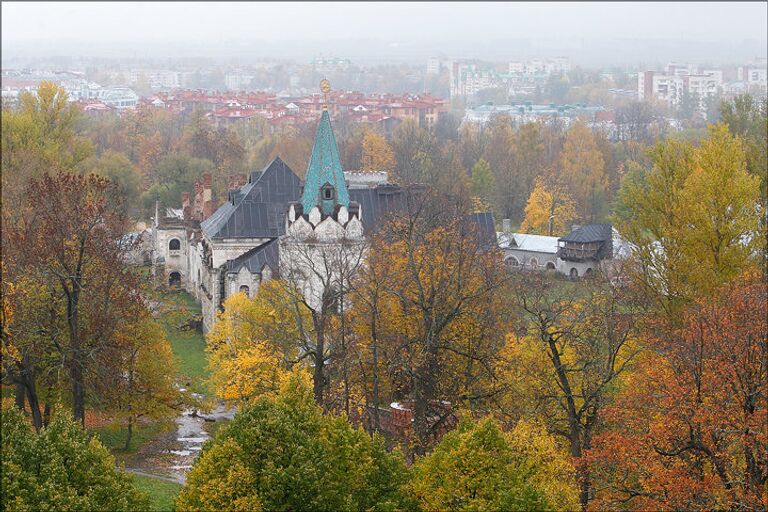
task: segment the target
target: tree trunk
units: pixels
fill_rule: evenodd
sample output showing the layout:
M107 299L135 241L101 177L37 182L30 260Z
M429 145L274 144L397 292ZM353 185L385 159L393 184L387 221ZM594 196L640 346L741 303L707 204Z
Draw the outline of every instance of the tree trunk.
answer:
M124 451L128 451L132 437L133 429L133 415L129 414L128 418L127 429L127 433L126 440L124 446Z
M26 382L27 400L30 406L34 428L38 431L42 428L43 424L42 417L40 411L39 400L35 384L33 379L28 376L25 378Z
M79 422L84 428L85 390L83 380L83 372L79 361L75 360L70 365L70 378L72 382L72 394L73 404L72 408L73 412L73 419Z
M374 430L376 432L380 431L380 423L379 406L380 402L379 391L379 380L378 357L378 345L376 325L376 315L374 307L374 313L372 316L371 327L372 353L373 375L373 386L372 393L374 412L373 410Z
M78 330L79 282L73 286L74 290L68 294L68 324L71 352L71 358L69 362L69 373L72 386L72 400L73 420L80 422L84 428L85 391L83 365L79 335Z
M317 404L322 407L324 402L324 334L325 321L322 313L314 312L312 313L317 337L316 351L314 360L313 383L314 398Z
M43 415L43 425L47 427L50 423L51 411L51 406L49 401L46 401L44 408Z
M25 354L22 359L22 363L19 369L19 379L23 388L26 392L26 398L29 405L35 430L38 431L43 427L42 417L40 412L39 399L36 388L35 377L29 355ZM21 396L22 407L23 409L23 396ZM19 400L18 393L16 399Z
M19 409L23 411L25 407L25 389L23 383L19 381L15 385L15 406Z
M421 367L417 370L414 385L414 399L413 418L414 430L417 437L418 444L415 448L415 454L422 455L425 453L430 441L431 426L428 423L430 401L434 400L435 388L435 379L437 375L437 356L435 348L430 348L426 355L427 359Z
M589 489L590 485L588 472L583 465L582 456L582 450L583 448L581 434L582 428L576 410L574 397L567 372L565 366L560 358L560 353L554 339L548 335L546 339L550 353L549 355L554 367L560 386L563 391L565 396L569 430L570 455L576 461L577 477L580 488L580 504L583 511L586 511L589 498ZM543 328L542 332L547 332L546 326L542 326Z

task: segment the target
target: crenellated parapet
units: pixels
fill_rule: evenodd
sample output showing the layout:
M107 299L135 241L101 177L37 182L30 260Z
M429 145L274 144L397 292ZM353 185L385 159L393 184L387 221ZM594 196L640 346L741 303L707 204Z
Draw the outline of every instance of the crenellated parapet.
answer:
M360 204L352 203L349 208L343 205L337 205L331 214L324 214L318 206L314 206L308 213L304 213L302 203L297 202L289 205L286 221L286 236L297 241L332 243L338 243L345 240L354 241L361 241L364 236Z

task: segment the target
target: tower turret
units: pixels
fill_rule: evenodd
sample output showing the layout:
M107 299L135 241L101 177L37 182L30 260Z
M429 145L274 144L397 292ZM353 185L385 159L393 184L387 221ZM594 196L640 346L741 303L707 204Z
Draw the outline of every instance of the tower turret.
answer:
M318 207L322 216L327 216L333 213L337 205L349 208L350 201L338 150L327 107L327 96L330 89L330 85L327 80L323 80L320 87L325 95L325 103L317 129L310 160L306 171L304 189L301 200L303 211L309 213L314 207Z
M320 83L326 102L319 122L311 156L307 169L301 201L288 205L285 235L280 238L280 275L297 286L301 291L307 303L313 310L318 311L344 303L344 295L348 281L360 264L365 247L360 205L355 202L351 203L327 107L327 97L330 87L326 79Z

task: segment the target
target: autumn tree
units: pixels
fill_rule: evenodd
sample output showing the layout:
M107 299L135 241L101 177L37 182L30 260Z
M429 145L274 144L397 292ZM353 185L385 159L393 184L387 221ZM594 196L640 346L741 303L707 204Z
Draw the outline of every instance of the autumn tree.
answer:
M702 298L685 309L682 321L672 324L662 317L647 331L652 352L638 362L636 371L630 376L618 399L605 414L610 427L596 439L594 452L590 454L598 485L605 490L598 495L597 509L630 506L634 509L677 510L706 510L719 509L764 510L767 502L768 460L765 449L768 439L766 430L768 373L766 285L755 273L735 278L714 297Z
M129 318L144 307L137 277L125 264L125 254L131 248L126 239L126 218L112 187L106 179L93 175L60 174L30 181L23 221L4 231L5 250L13 264L9 269L11 281L16 283L26 273L42 276L46 294L50 297L47 318L37 317L42 322L33 330L52 342L57 362L66 373L71 390L71 400L74 418L83 423L86 401L86 393L99 360L108 365L112 358L99 356L116 349L115 332L122 319Z
M216 508L242 510L341 510L359 511L400 508L403 504L399 489L408 475L402 457L395 453L387 453L380 437L371 437L361 430L353 428L343 416L324 414L313 400L313 387L305 371L294 371L287 374L277 395L272 398L263 397L238 411L233 421L222 429L212 443L206 444L188 476L186 484L177 499L177 508L184 511Z
M128 450L133 434L134 429L142 418L167 419L177 414L184 404L184 395L179 391L175 378L178 372L178 364L162 327L146 310L140 312L138 317L122 323L120 328L115 335L116 345L121 349L109 357L120 357L120 365L103 366L114 370L110 372L101 372L100 378L104 396L110 401L107 405L117 418L125 422L127 432L124 449Z
M390 173L394 170L396 163L395 157L392 149L389 145L384 137L371 130L365 132L362 143L362 169L364 172L385 171Z
M376 331L376 349L388 363L396 399L409 398L414 401L414 430L418 441L415 450L423 453L433 432L441 426L430 420L437 400L450 400L454 403L463 403L471 408L479 406L492 390L493 386L488 371L507 319L501 312L501 298L506 277L495 250L468 219L460 205L455 211L447 208L449 201L420 195L405 214L397 216L374 240L370 251L371 257L360 271L362 283L358 287L384 292L378 297L371 296L359 306L366 318L359 317L355 324L370 326L369 335ZM383 286L373 283L377 279L384 279Z
M349 170L358 170L363 168L363 163L362 159L363 153L363 140L369 130L367 125L359 123L344 123L337 119L335 122L335 129L338 139L338 147L343 168Z
M347 237L346 231L336 237L333 243L319 243L287 237L281 243L281 283L295 314L293 319L299 332L302 355L312 367L314 392L317 403L327 408L340 408L349 413L350 402L348 349L349 337L348 313L351 306L349 297L353 278L362 266L367 247L362 238ZM340 381L342 389L340 393L330 395L329 391ZM304 315L307 311L312 324L306 325Z
M93 149L89 141L77 134L76 125L81 114L77 105L68 101L68 97L65 90L52 82L44 81L39 84L37 92L23 92L19 98L19 105L17 109L4 108L2 114L2 149L2 196L4 209L17 209L20 204L27 181L32 178L38 178L52 169L72 170L82 161L92 155Z
M56 414L49 426L38 433L34 433L19 410L2 408L2 491L0 500L3 510L12 511L41 510L132 510L147 509L149 505L148 497L133 486L130 477L122 469L116 468L115 460L97 440L90 437L81 425L69 419L63 414Z
M421 181L422 176L423 160L433 153L436 147L436 142L427 131L417 125L413 119L407 119L394 129L391 143L397 164L395 173L398 179L405 184L414 183Z
M126 156L112 150L107 150L98 157L92 156L81 162L78 166L78 170L84 174L95 174L105 177L115 184L117 188L116 192L122 196L124 204L131 210L135 210L139 199L139 190L141 177L134 166Z
M184 148L192 157L207 160L213 163L213 169L212 176L214 184L214 194L220 199L226 196L229 177L245 172L248 163L246 149L241 138L235 130L224 128L216 128L206 116L205 112L199 109L194 111L185 131L183 139Z
M211 161L192 157L187 153L180 152L166 154L158 162L152 173L152 181L150 185L141 195L141 199L145 212L154 211L155 201L159 200L161 204L170 206L180 204L182 192L194 192L194 184L202 179L203 174L214 172L214 165Z
M561 175L564 183L572 194L580 220L588 222L597 222L601 217L605 199L605 191L608 184L605 172L605 163L594 136L588 127L582 121L576 121L567 131L564 145L560 158Z
M61 320L50 322L52 318L60 318L61 303L45 284L43 274L35 271L19 273L16 259L11 251L6 250L3 259L2 297L3 301L2 336L2 386L15 387L15 406L23 410L28 402L33 425L37 431L48 424L52 406L59 398L57 373L50 371L60 365L60 359L56 358L58 334L63 328Z
M484 159L479 159L472 168L471 179L471 183L473 195L479 198L490 205L495 189L495 181L489 165Z
M525 319L519 331L510 334L507 345L502 353L498 376L506 391L498 397L499 409L511 419L534 416L544 423L549 431L565 440L576 467L580 490L579 503L584 510L594 495L590 466L585 456L591 448L604 410L621 378L642 348L638 344L633 303L625 297L625 290L598 279L584 283L578 288L560 288L557 293L551 293L551 275L537 274L519 276L515 288L515 301Z
M740 141L729 134L726 125L716 125L709 128L709 136L697 149L685 142L670 140L659 143L653 151L653 168L642 177L626 180L619 195L626 212L617 221L617 227L624 237L635 246L633 257L636 263L635 279L650 293L657 305L670 314L681 304L712 292L754 263L759 250L764 252L760 225L759 178L747 173L744 154Z
M292 127L288 127L282 132L276 138L267 159L259 163L260 166L278 156L292 169L301 177L306 170L307 163L310 158L314 141L314 136L308 128L299 130Z
M486 138L480 126L473 123L464 123L458 131L459 141L459 149L464 167L470 169L482 158L484 151L486 142Z
M462 164L458 144L452 141L448 141L430 158L425 158L424 162L430 164L422 170L422 181L430 185L434 191L451 196L464 197L472 194L471 181L469 174ZM486 212L490 207L489 205L483 208Z
M615 123L617 130L617 138L621 141L650 143L652 138L650 129L657 116L653 105L644 101L632 101L627 104L617 107L615 115Z
M761 197L765 198L768 192L768 101L764 97L762 103L748 94L736 96L731 101L722 101L720 105L720 112L722 120L727 125L730 132L735 136L740 137L745 153L747 170L751 173L760 177L761 183Z
M543 178L537 178L535 186L531 194L525 209L525 217L520 228L521 232L552 236L563 235L567 233L576 217L576 211L573 201L564 186L556 184L552 178L548 182Z
M486 418L475 424L468 421L462 422L457 430L448 433L429 455L417 460L412 469L412 476L405 489L421 511L465 510L570 510L576 507L578 494L572 466L566 455L558 451L554 439L541 429L521 421L512 432L504 433L491 418Z
M311 311L302 304L294 302L294 295L286 291L285 284L275 279L263 283L254 299L249 299L245 294L239 293L228 298L219 317L206 338L209 365L212 371L211 382L217 395L226 400L248 402L263 396L272 396L277 392L282 378L291 367L300 361L300 349L305 343L305 338L312 335L312 324Z
M512 198L512 212L513 218L518 219L523 218L523 211L530 196L535 186L537 177L545 174L545 151L541 125L537 123L526 123L519 128L515 135L513 144L515 159L515 192Z
M505 218L514 218L515 209L514 205L516 192L516 179L514 145L514 134L509 116L505 115L498 115L493 118L484 132L487 140L482 158L488 162L493 172L496 185L495 204L499 213Z

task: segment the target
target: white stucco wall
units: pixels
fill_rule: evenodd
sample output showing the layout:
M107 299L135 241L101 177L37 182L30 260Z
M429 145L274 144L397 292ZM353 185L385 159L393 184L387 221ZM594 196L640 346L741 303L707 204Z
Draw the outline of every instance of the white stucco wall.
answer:
M161 257L164 259L164 271L166 283L170 274L175 271L181 275L181 281L182 285L186 285L186 281L189 273L188 262L188 244L186 238L186 231L183 227L177 228L166 228L160 227L155 229L154 238L154 263ZM169 242L174 239L179 240L180 248L172 252L169 248Z

